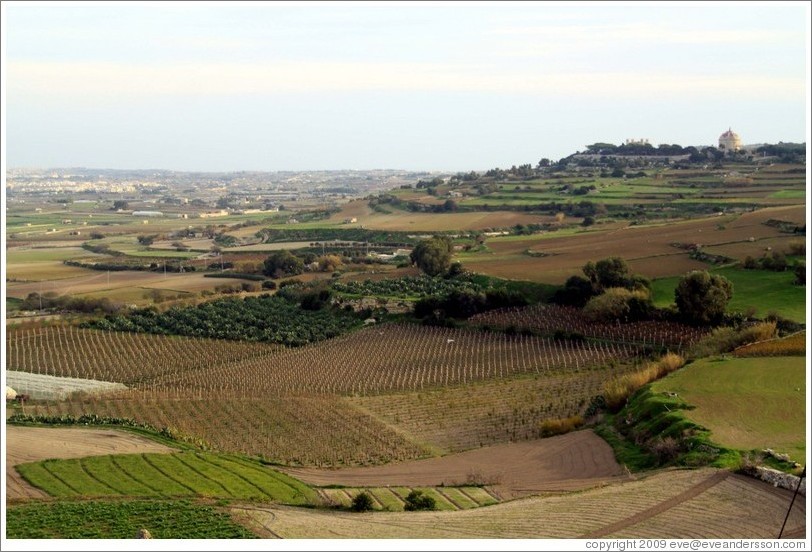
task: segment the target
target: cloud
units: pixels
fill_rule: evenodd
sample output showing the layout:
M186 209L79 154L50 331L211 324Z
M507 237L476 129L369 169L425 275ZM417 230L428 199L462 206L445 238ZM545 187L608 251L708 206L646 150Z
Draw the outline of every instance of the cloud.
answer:
M756 74L707 75L671 72L546 71L542 68L530 69L510 69L505 67L444 63L321 62L223 63L180 63L153 65L137 65L97 62L57 62L15 61L7 65L7 91L10 105L17 99L57 100L61 98L79 102L112 101L136 101L140 98L222 96L319 92L384 91L408 92L413 91L481 92L505 94L529 94L553 97L651 98L654 93L666 97L702 98L711 95L733 94L736 98L803 99L805 91L803 78L773 77Z

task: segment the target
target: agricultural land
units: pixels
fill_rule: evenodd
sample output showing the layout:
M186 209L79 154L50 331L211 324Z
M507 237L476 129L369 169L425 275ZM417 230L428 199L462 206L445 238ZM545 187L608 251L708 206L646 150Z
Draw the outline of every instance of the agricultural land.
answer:
M6 308L4 353L7 538L133 538L145 529L155 538L776 538L789 510L783 538L807 538L805 489L789 509L807 459L807 174L804 145L782 144L728 156L714 149L679 148L678 155L602 155L597 144L558 162L458 174L400 171L211 174L75 169L67 186L57 171L18 170L9 174L5 253Z

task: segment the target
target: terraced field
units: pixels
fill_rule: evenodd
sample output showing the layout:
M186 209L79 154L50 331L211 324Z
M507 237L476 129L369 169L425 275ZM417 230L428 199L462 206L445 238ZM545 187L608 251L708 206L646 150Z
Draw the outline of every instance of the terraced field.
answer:
M375 510L395 512L404 511L406 497L414 490L422 491L424 495L434 499L436 509L442 511L465 510L498 503L499 499L482 487L420 487L388 486L386 487L370 487L318 489L318 493L327 505L349 507L354 497L361 492L367 492L372 497Z
M413 538L418 534L424 538L574 538L652 536L660 538L687 538L695 536L722 536L729 538L773 538L777 535L791 499L791 493L763 483L711 469L662 472L634 481L611 485L571 495L526 498L484 508L461 511L347 514L334 512L307 511L283 507L260 510L235 510L263 524L281 538ZM787 525L787 534L804 535L806 531L804 503L796 501Z
M31 484L56 497L100 497L115 496L164 498L190 496L220 497L258 501L274 501L297 505L313 504L317 499L316 493L307 486L296 480L260 464L231 455L220 455L208 453L183 452L170 454L154 454L94 456L77 459L51 460L17 465L18 472Z

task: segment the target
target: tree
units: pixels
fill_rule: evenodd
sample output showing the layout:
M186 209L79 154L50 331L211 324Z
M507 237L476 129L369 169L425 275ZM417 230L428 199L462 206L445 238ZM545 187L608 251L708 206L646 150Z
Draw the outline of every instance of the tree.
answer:
M586 277L590 280L597 291L601 291L608 288L617 287L629 287L630 279L629 268L626 262L620 257L611 257L597 261L597 263L589 262L583 267L583 271Z
M129 209L129 205L127 201L125 200L117 200L115 201L114 201L112 209L115 210L125 210Z
M360 512L371 511L373 508L373 502L371 496L366 491L362 491L353 498L352 503L350 509L355 512Z
M275 278L300 274L304 271L304 264L302 260L294 255L289 250L281 250L273 253L264 261L264 265L263 274Z
M681 278L675 290L675 301L680 314L693 323L710 324L718 322L723 316L728 303L733 296L733 284L725 277L714 274L710 274L706 271L692 271Z
M806 284L806 278L805 263L800 263L795 266L794 271L795 278L794 283L796 285L800 285L802 286Z
M429 239L419 242L410 255L410 259L414 263L424 272L430 276L436 276L441 274L449 268L451 260L453 247L451 240L443 236L435 236Z
M435 501L432 497L424 495L422 490L412 490L406 498L405 501L406 503L404 507L405 511L430 510L434 510L436 505Z
M343 266L342 258L338 255L334 254L328 254L317 258L316 262L317 260L319 266L319 270L323 272L333 272L339 269Z
M148 246L152 245L156 236L154 235L140 235L142 236L138 236L137 240L140 245Z
M563 288L556 292L553 299L555 303L583 307L594 294L593 284L587 279L578 275L574 275L568 278Z

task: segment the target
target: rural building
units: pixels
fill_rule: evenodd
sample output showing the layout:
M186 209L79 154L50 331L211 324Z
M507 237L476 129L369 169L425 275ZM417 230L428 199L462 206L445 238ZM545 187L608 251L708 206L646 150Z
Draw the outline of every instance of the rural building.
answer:
M739 135L734 132L730 128L719 137L719 149L726 151L739 151L742 147L742 143Z
M350 224L357 223L357 218L355 217L350 217L352 218L347 218L343 220L344 224Z
M228 215L228 211L224 210L219 210L221 211L213 211L203 212L199 213L199 217L202 218L218 217L222 216L226 216Z
M163 216L163 213L159 211L133 211L132 214L133 216L154 217L159 217Z

